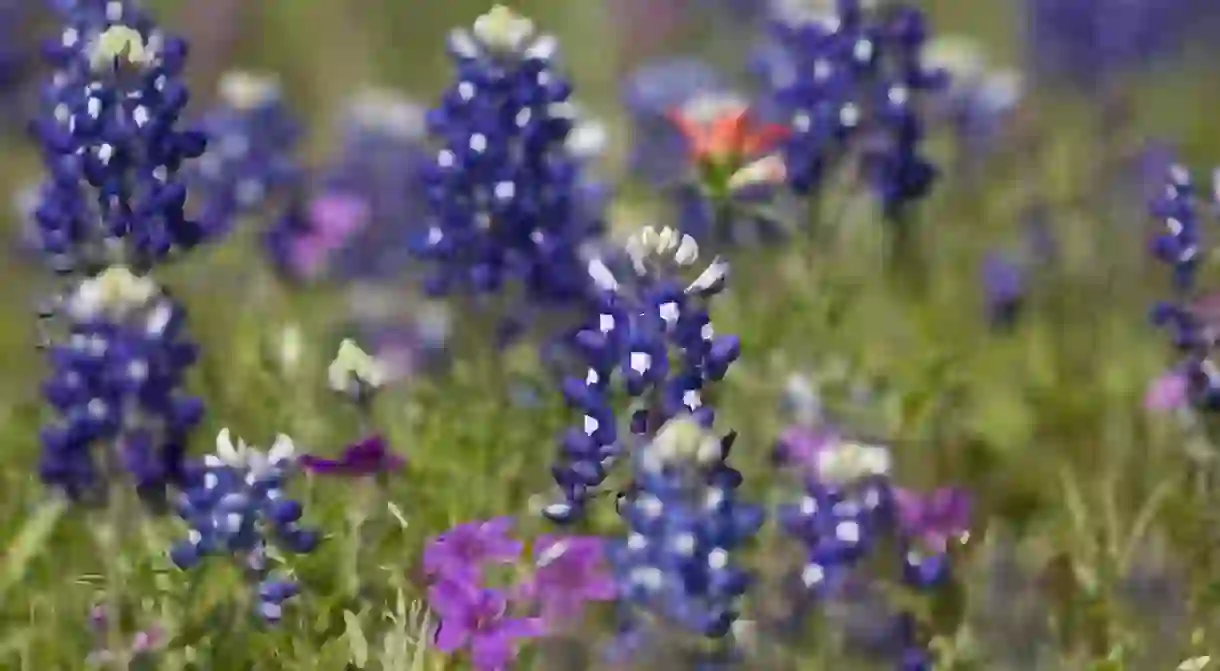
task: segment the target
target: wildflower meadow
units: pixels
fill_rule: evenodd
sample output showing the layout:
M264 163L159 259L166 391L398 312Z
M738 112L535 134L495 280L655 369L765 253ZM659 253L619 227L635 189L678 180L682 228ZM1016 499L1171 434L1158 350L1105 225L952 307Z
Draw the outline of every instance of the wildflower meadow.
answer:
M0 0L0 171L7 192L0 334L0 670L556 671L650 669L774 671L1206 671L1220 647L1220 273L1220 167L1215 0L542 0L500 4L475 0Z

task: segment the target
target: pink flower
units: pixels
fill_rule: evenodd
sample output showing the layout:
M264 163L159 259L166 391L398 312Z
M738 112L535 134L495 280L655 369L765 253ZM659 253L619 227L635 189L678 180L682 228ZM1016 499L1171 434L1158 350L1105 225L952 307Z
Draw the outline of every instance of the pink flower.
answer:
M308 207L308 214L311 230L292 241L291 257L297 272L306 277L315 277L323 271L330 254L343 247L349 238L368 224L370 213L369 205L362 198L344 193L328 193L312 199Z
M1144 405L1146 409L1155 412L1166 412L1184 407L1187 403L1187 382L1184 374L1174 371L1165 373L1153 380L1149 386L1144 399Z
M783 431L777 441L773 458L777 464L805 470L814 468L817 460L817 454L834 443L837 438L833 432L824 428L818 429L797 425L793 425Z

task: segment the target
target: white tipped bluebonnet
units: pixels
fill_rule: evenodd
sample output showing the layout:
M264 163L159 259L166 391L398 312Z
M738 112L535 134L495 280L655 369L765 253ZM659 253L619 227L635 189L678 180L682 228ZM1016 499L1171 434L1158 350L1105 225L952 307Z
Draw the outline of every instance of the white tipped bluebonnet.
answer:
M765 520L763 508L739 501L737 490L742 482L741 474L726 463L734 436L722 439L691 415L672 418L632 456L634 488L619 509L628 526L627 537L611 546L610 555L620 593L621 635L639 645L649 635L649 616L699 637L711 638L721 643L706 661L725 661L733 649L726 637L738 620L742 600L752 581L750 572L736 565L733 554L755 536Z
M82 281L50 312L63 318L66 333L48 346L52 372L42 391L60 418L43 430L40 473L45 483L77 498L94 496L126 475L132 478L140 495L161 500L167 486L182 482L187 436L203 417L202 401L184 394L181 388L185 372L197 356L196 346L183 333L184 311L155 282L122 266L115 266Z
M296 452L292 440L280 434L268 452L264 452L238 439L235 443L226 428L218 434L215 453L205 457L202 464L192 472L192 477L179 502L179 514L189 526L188 538L174 546L169 556L180 569L192 569L209 556L225 556L238 560L255 587L255 611L268 622L278 621L283 615L282 604L300 590L295 582L274 573L271 564L273 551L301 554L311 552L320 541L320 532L300 525L303 509L300 503L288 496L284 488L296 468Z
M582 426L571 428L562 440L560 457L551 469L564 498L543 511L552 521L565 522L580 518L586 503L606 478L607 472L622 451L620 429L650 439L669 418L689 413L709 427L715 414L703 395L712 382L722 379L741 351L737 337L716 335L708 310L710 299L723 289L730 267L718 257L699 272L693 272L699 259L698 245L691 236L669 229L645 228L629 240L626 250L633 276L620 278L600 257L589 260L588 269L599 295L587 326L575 336L575 345L586 368L582 378L571 377L562 382L566 402L583 413ZM636 401L634 409L617 409L610 400L615 378L620 378L628 394ZM695 275L693 279L682 279L683 274Z

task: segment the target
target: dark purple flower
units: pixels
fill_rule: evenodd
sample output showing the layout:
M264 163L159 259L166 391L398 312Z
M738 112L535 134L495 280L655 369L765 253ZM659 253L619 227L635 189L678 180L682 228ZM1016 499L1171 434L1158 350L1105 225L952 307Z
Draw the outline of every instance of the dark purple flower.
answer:
M508 616L507 600L501 592L447 580L432 586L428 592L429 606L441 621L434 640L438 649L449 654L469 647L473 668L479 671L505 671L516 658L518 641L541 636L544 631L542 620L535 618L516 618Z
M590 536L557 536L543 535L536 541L534 552L536 567L533 579L520 588L520 598L537 602L542 619L552 629L578 620L585 604L591 601L609 601L616 597L615 583L605 563L604 539Z
M371 476L399 470L405 466L405 458L391 451L386 440L380 435L372 435L347 446L338 459L327 458L311 455L305 455L300 458L300 464L306 470L317 474L353 476Z
M899 527L905 535L925 545L930 550L943 553L950 540L961 538L968 532L971 506L969 494L960 488L945 487L926 493L919 493L896 487L893 492Z
M485 521L462 523L431 539L424 551L423 561L426 575L471 582L476 578L484 565L491 563L511 563L518 559L523 549L523 544L509 536L513 523L510 517L501 517Z

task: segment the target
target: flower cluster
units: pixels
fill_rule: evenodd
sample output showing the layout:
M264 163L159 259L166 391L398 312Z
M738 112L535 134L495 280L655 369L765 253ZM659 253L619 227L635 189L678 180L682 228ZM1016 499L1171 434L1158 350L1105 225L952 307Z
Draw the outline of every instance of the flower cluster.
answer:
M131 476L141 495L153 501L164 498L165 486L181 482L187 436L202 418L203 407L200 399L182 394L179 388L186 368L196 360L196 347L183 334L184 310L147 277L137 277L123 266L116 266L81 282L58 309L68 319L66 339L49 347L52 372L44 387L44 395L61 419L43 430L42 480L75 498L99 494L101 489L124 472ZM99 445L104 451L103 465L99 465L93 449Z
M772 242L783 237L785 221L775 205L786 179L786 167L777 149L790 132L787 126L767 122L758 102L725 85L722 75L698 60L680 59L648 65L631 74L622 96L633 125L632 171L668 193L675 207L679 229L706 245L724 244L731 246Z
M762 58L763 69L777 105L791 116L792 135L786 147L787 178L796 191L806 194L819 186L827 172L848 156L860 157L865 176L871 181L887 216L896 218L907 204L928 194L937 171L922 154L920 147L924 132L919 103L922 92L941 90L949 82L945 72L925 67L921 53L929 32L922 11L902 4L878 9L861 0L840 0L830 12L784 11L774 18L773 45Z
M1023 0L1028 55L1031 68L1041 78L1094 91L1112 82L1115 77L1144 67L1183 49L1190 34L1206 24L1207 14L1202 5L1192 0L1139 0L1120 2L1105 0Z
M1163 226L1152 241L1152 253L1172 270L1172 297L1155 305L1152 312L1153 322L1171 332L1175 347L1185 355L1179 372L1185 377L1187 393L1192 402L1206 408L1220 407L1220 371L1211 357L1217 336L1205 303L1195 300L1197 271L1201 258L1201 234L1195 194L1189 172L1183 166L1173 166L1163 193L1150 204L1150 212Z
M755 537L766 517L763 508L738 501L738 488L742 482L741 474L727 464L732 438L722 439L689 415L668 421L651 441L633 454L634 490L626 496L620 511L628 525L628 535L611 548L610 556L618 580L624 617L622 635L627 646L648 645L649 616L703 638L722 639L729 634L740 613L740 602L751 582L751 574L733 563L733 552Z
M435 641L440 650L451 653L469 647L474 669L489 671L506 668L515 656L518 641L570 629L575 626L588 603L609 600L615 596L613 579L605 570L603 541L595 537L563 536L544 536L535 540L533 570L529 578L507 590L488 587L485 572L489 566L516 563L525 545L511 537L512 521L506 517L461 524L430 540L424 552L424 570L432 582L428 592L429 606L441 618ZM535 613L528 616L510 615L510 605L519 611Z
M44 394L62 418L43 432L42 478L74 498L96 493L126 471L143 497L156 502L164 497L166 486L181 481L187 437L202 418L203 403L180 392L186 369L195 361L196 349L184 333L184 310L144 272L176 250L191 248L202 239L202 228L183 214L187 190L177 173L185 160L202 154L206 140L201 134L174 128L189 96L180 78L186 55L186 43L163 33L130 3L114 0L107 2L68 2L57 5L66 27L46 52L56 71L44 94L45 113L33 124L50 174L34 213L40 250L57 272L74 277L74 284L46 304L39 315L44 324L59 316L66 338L57 342L46 333L53 371ZM104 446L104 470L95 463L92 447Z
M235 71L224 74L219 85L221 104L206 115L201 124L208 140L208 149L187 171L188 184L201 203L200 220L210 237L221 235L231 229L235 219L254 212L272 197L281 194L292 195L301 180L301 169L294 156L301 133L299 123L289 112L278 81L274 76L249 72Z
M449 47L457 68L457 82L445 92L440 106L428 112L429 130L443 146L425 172L430 223L419 250L422 257L437 263L426 287L436 295L458 291L495 292L507 282L519 281L528 296L543 301L580 299L588 288L580 257L581 246L600 230L600 221L582 204L582 159L570 146L576 119L569 81L556 69L556 39L535 33L532 22L499 5L475 21L472 29L454 31Z
M584 413L583 427L570 430L563 438L560 459L551 469L564 499L545 508L543 513L555 523L577 520L594 491L604 482L609 468L621 453L619 417L612 401L615 377L621 377L627 393L640 404L630 415L630 432L637 436L650 436L667 420L688 412L710 427L714 411L703 399L709 383L722 379L741 351L737 337L716 335L711 323L707 302L724 288L729 264L718 257L688 285L679 280L677 272L695 265L700 253L693 237L668 230L645 229L629 241L628 250L635 276L621 284L603 260L595 259L589 263L589 273L600 292L593 322L574 337L586 368L583 378L569 377L562 384L567 403Z
M354 280L398 277L410 264L412 238L420 234L426 221L426 197L419 173L429 158L426 147L427 134L426 109L404 95L393 91L374 89L357 93L343 111L338 132L340 144L321 171L319 191L314 198L312 218L319 238L329 237L335 241L329 249L328 275L337 279Z
M895 487L889 480L891 457L886 446L841 439L825 441L816 447L806 477L806 492L799 502L781 506L776 515L785 532L804 544L808 555L798 580L813 605L840 596L856 583L865 559L892 545L898 551L901 582L916 590L931 590L949 581L949 542L965 538L970 505L963 492L951 489L938 490L926 496ZM931 669L931 658L914 633L910 615L903 614L894 618L892 629L899 639L899 656L905 669Z
M299 587L294 580L274 574L270 564L272 547L295 554L308 553L319 544L320 532L301 526L302 504L287 496L284 487L295 466L295 447L287 436L280 435L266 454L240 440L234 444L227 429L218 434L215 454L206 456L200 468L193 469L192 478L181 497L178 513L190 527L189 538L172 547L171 560L181 569L191 569L210 556L228 556L238 558L255 586L255 612L270 623L282 619L284 602L298 593Z
M65 26L60 40L46 49L56 73L44 93L44 111L32 127L43 146L46 166L50 174L36 213L42 250L56 269L89 273L118 259L142 270L167 257L172 251L190 249L203 239L203 228L185 215L186 188L179 173L184 161L203 155L207 140L201 132L177 130L176 123L190 97L181 78L187 52L186 42L160 32L149 18L125 2L114 0L104 3L74 3L64 11Z

